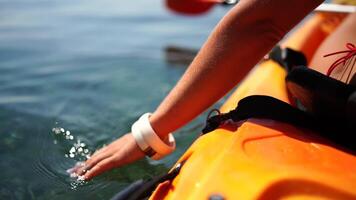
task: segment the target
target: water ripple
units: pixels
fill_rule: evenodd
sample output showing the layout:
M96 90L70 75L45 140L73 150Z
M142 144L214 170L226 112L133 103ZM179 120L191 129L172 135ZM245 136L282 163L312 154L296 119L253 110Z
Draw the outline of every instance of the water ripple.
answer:
M113 170L88 182L79 182L69 177L66 171L78 161L86 159L86 155L130 130L130 125L142 112L153 110L164 96L175 83L185 69L173 68L163 60L162 51L167 44L176 44L199 48L210 31L225 11L221 10L212 15L189 19L170 14L164 7L161 1L85 0L8 0L0 2L0 159L8 161L0 163L0 199L107 199L131 181L163 172L174 162L190 140L177 137L184 145L178 148L175 155L162 161L156 166L144 160L129 166ZM52 132L52 127L57 128L66 127L64 132L57 134ZM61 126L53 123L61 120Z

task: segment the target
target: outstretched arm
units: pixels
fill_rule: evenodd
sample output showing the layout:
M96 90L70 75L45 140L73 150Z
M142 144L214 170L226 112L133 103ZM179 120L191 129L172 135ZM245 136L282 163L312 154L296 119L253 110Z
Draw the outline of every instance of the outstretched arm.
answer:
M186 72L178 83L153 114L150 120L155 131L163 138L166 134L179 128L187 123L201 113L218 100L236 85L267 52L295 25L301 20L322 1L318 0L293 0L289 1L281 0L242 0L220 22L210 36Z
M163 101L151 117L150 121L153 128L161 138L165 138L167 134L183 126L201 113L218 100L236 85L265 54L294 26L300 21L317 6L323 1L321 0L241 0L219 23L185 73L177 84ZM131 134L127 134L100 150L87 160L84 167L78 167L73 170L80 175L84 174L86 180L114 167L118 167L136 160L144 156L143 152L137 146Z

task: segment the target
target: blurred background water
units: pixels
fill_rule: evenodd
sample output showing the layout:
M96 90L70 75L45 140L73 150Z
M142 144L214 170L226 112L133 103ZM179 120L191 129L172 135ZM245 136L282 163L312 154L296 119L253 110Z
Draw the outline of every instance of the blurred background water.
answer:
M178 148L174 154L161 161L155 162L143 160L129 166L111 171L87 183L80 183L68 177L66 170L85 157L79 155L67 156L74 144L85 144L86 152L91 152L129 131L131 124L144 112L153 111L185 70L185 66L173 65L165 62L163 50L167 46L173 44L189 47L199 48L203 43L215 25L227 10L223 8L217 8L207 15L192 18L175 15L165 9L163 0L138 0L134 1L112 0L0 0L0 182L0 199L107 199L136 179L149 177L166 171L198 135L205 118L199 118L183 129L176 135ZM65 134L68 129L70 137Z

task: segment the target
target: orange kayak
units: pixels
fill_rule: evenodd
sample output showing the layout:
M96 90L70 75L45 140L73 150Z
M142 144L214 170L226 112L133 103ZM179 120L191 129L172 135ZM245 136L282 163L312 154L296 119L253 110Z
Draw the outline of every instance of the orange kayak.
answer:
M223 126L198 138L176 163L184 163L178 175L170 182L161 183L156 189L150 198L151 200L164 199L170 200L195 199L241 199L245 200L256 199L356 199L356 157L335 147L325 140L316 136L308 130L278 121L267 119L256 119L252 118L241 122ZM219 110L224 113L234 109L239 101L245 97L252 95L267 95L292 104L287 92L285 80L286 71L274 61L268 60L258 65L245 79L237 89ZM293 33L283 45L303 52L307 58L311 57L319 45L329 33L322 28L323 16L316 14L305 22L297 31ZM308 42L313 36L313 40Z

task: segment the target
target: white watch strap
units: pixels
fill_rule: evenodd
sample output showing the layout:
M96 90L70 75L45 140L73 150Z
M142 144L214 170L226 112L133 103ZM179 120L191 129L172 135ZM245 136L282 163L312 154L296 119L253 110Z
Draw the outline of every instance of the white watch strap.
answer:
M137 144L140 148L142 150L149 156L153 159L157 160L172 152L175 148L176 145L175 140L172 134L170 133L165 141L161 140L161 138L156 134L151 125L149 121L150 113L146 113L139 118L139 120L134 123L131 128L131 131L135 139Z

